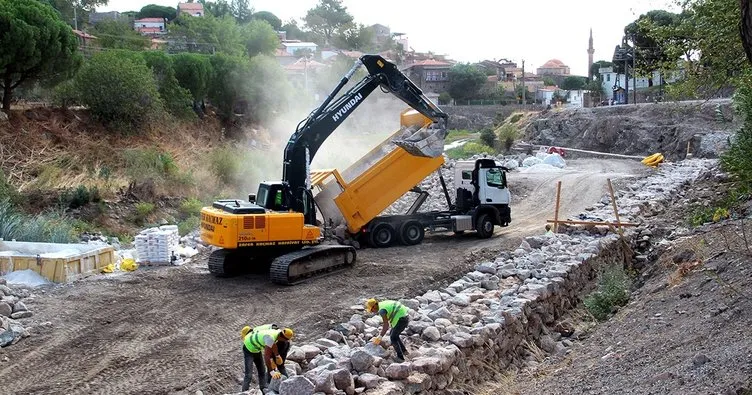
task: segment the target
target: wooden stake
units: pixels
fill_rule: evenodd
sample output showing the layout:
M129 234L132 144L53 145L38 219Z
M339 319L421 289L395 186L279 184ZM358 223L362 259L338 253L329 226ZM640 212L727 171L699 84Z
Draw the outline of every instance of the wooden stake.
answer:
M619 225L625 227L633 227L640 226L640 224L636 223L621 222L617 224L612 222L586 221L562 220L547 220L548 223L570 224L573 225L590 225L603 226L607 225L610 226L614 226Z
M688 140L687 144L687 148L686 157L689 158L690 156L690 146L691 140Z
M623 236L623 230L620 219L616 202L616 200L612 184L610 179L611 178L607 179L613 208L618 228L620 236L624 237Z
M560 198L561 186L562 182L558 180L557 186L557 190L555 206L554 223L554 228L553 232L557 234L558 228L559 218Z

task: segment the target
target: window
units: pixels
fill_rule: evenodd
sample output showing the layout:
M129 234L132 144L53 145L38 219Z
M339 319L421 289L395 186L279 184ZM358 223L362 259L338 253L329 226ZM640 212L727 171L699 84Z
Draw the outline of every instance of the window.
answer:
M487 171L486 176L486 182L488 186L499 187L504 187L504 178L501 170L496 168L492 168Z
M426 81L447 81L448 79L448 72L435 70L427 70L426 73Z
M606 81L609 82L611 81L610 74L606 74Z
M470 170L466 170L462 171L462 179L465 180L471 180L472 178L472 171Z

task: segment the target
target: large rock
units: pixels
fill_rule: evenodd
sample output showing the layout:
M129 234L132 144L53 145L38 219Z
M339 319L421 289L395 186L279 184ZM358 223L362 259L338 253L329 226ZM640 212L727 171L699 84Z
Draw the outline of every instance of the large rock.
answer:
M434 326L430 326L423 330L422 336L425 340L430 341L438 341L441 337L440 331Z
M405 379L409 376L411 372L411 368L410 363L404 362L406 363L395 363L391 364L387 367L385 371L386 377L392 380L401 380Z
M345 369L338 369L333 371L332 375L334 380L335 386L338 389L344 391L349 395L355 394L355 387L354 380L349 370Z
M20 301L17 301L13 306L13 313L25 311L29 311L28 310L24 303Z
M413 372L408 377L405 381L405 392L409 394L420 393L430 389L432 383L431 376L425 373Z
M351 362L353 369L359 372L364 372L368 371L370 367L374 365L375 360L374 356L367 352L362 350L357 350L351 354Z
M9 317L10 317L13 311L12 307L7 303L3 302L0 302L0 316Z
M305 356L306 361L307 360L311 360L322 352L318 347L311 345L306 344L300 347Z
M310 380L303 376L295 376L283 381L280 385L279 391L279 395L313 395L315 391L315 386Z
M439 373L443 371L444 367L441 358L437 357L422 357L415 359L412 363L412 367L413 371L424 373L431 375Z
M300 363L306 360L306 354L304 350L300 347L296 346L292 346L288 352L287 359L288 360ZM315 355L314 354L311 358L315 357ZM317 347L316 350L320 352Z
M5 285L0 285L0 296L6 295L7 296L13 295L12 294L12 292L10 288Z
M329 394L336 392L336 387L334 382L333 371L335 370L330 370L326 368L317 368L313 370L306 372L303 376L309 379L314 383L314 388L316 392L323 392Z
M377 357L383 358L387 356L388 352L385 348L380 345L373 344L371 341L364 346L364 350L371 355Z
M33 314L32 312L28 311L20 311L11 314L11 318L15 319L30 318Z
M364 387L367 389L372 389L377 387L379 383L384 379L379 376L374 374L367 373L363 373L356 377L355 378L355 383L357 387Z

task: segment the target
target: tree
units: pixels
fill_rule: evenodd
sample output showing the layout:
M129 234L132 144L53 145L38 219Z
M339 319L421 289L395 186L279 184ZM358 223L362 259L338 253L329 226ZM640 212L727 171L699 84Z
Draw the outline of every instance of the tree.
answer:
M242 31L235 21L233 17L229 16L218 18L208 15L201 17L194 17L183 13L170 24L168 35L171 39L170 48L171 52L190 52L210 54L218 52L222 52L234 55L240 55L246 52Z
M232 14L235 18L238 23L246 23L250 21L253 13L253 9L249 6L248 0L231 0L230 7Z
M465 100L475 97L480 89L487 80L485 73L472 65L459 63L452 67L449 72L449 88L448 93L456 100Z
M176 117L187 118L194 114L191 110L192 100L191 92L180 86L175 74L172 57L161 51L145 51L141 53L147 65L151 70L156 81L159 93L168 112Z
M309 9L304 19L307 27L317 36L323 39L323 43L327 44L331 43L332 37L344 27L346 27L353 22L353 17L347 12L347 8L343 6L341 0L319 0L319 2L314 8Z
M560 88L564 90L582 90L586 84L587 78L583 77L573 76L567 76L562 82Z
M592 80L588 81L584 88L586 90L591 92L593 100L599 103L603 100L604 94L603 86L600 80Z
M139 54L133 52L121 50L112 50L98 53L91 57L76 76L74 81L74 85L80 99L84 105L88 106L93 116L103 122L117 127L136 128L161 111L162 105L154 76L144 60Z
M149 43L149 39L135 31L130 23L123 20L103 20L95 25L91 33L97 37L97 44L102 47L107 48L137 50L142 50L148 47Z
M497 141L497 136L495 132L490 128L485 128L487 129L483 129L480 135L480 139L483 143L484 144L495 149Z
M648 75L649 81L649 85L652 86L652 72L659 68L661 64L670 61L675 61L677 58L667 50L667 41L662 39L657 35L652 33L657 29L677 25L680 21L680 15L662 10L654 10L642 15L638 19L626 26L624 30L626 38L631 42L633 47L636 47L635 55L635 68L641 72Z
M10 109L13 91L20 85L28 81L49 80L66 77L73 74L81 64L81 57L77 50L76 38L69 26L65 24L51 6L37 1L19 0L3 0L0 4L0 87L2 87L2 104L5 111Z
M374 40L374 34L373 30L361 24L352 24L348 27L343 27L335 36L333 40L336 47L343 49L365 51L370 51L375 49L373 44Z
M279 43L279 39L276 33L269 23L264 20L253 20L249 23L241 27L243 40L244 40L248 56L252 57L261 54L273 54Z
M213 71L208 93L208 97L210 101L217 109L220 116L226 120L231 117L235 111L236 106L240 101L245 99L250 88L249 83L250 77L248 73L250 69L250 63L247 57L233 56L222 54L212 56L210 60Z
M277 16L272 13L268 11L260 11L252 14L252 20L263 20L269 23L275 31L279 31L282 26L282 22Z
M248 87L247 98L250 108L250 116L252 121L260 122L264 122L269 120L274 113L282 113L286 111L294 92L285 75L284 71L277 60L272 57L264 55L257 55L250 59L248 75Z
M203 107L203 101L206 97L208 92L210 80L212 73L211 64L208 57L204 55L192 53L179 53L173 57L173 65L175 72L175 76L181 87L185 88L190 92L194 102L194 110L200 115L202 115Z
M232 11L230 6L226 0L219 0L215 2L201 0L204 6L205 14L208 14L218 18L222 18L226 16L232 16Z
M291 19L281 26L281 30L286 32L286 39L308 40L308 34L300 29L298 23L295 19Z
M603 68L613 67L615 65L611 62L603 60L600 60L593 63L590 68L590 75L594 77L599 81L602 81L602 76L599 72L600 69Z
M552 77L548 76L544 76L542 79L545 86L553 86L557 85L555 81Z
M71 26L76 26L83 27L89 20L89 14L98 6L108 4L108 0L44 0L42 1L52 6L56 10L57 10L62 20Z
M175 19L177 15L177 11L175 8L167 6L162 6L154 4L150 4L141 8L140 12L137 14L137 18L164 18L169 21Z

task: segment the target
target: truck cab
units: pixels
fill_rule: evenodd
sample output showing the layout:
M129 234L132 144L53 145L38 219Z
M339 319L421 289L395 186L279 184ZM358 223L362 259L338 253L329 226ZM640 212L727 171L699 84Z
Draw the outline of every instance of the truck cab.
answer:
M506 173L507 169L492 159L481 158L474 161L456 161L455 166L455 178L456 198L454 208L456 213L452 217L452 230L457 233L461 233L467 230L476 230L482 238L491 237L495 225L506 226L511 222L511 211L509 205L511 201L511 195L507 185Z

